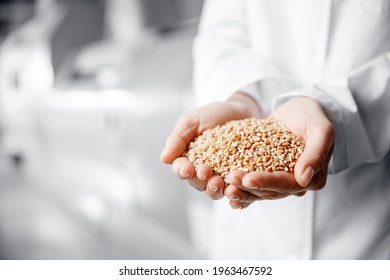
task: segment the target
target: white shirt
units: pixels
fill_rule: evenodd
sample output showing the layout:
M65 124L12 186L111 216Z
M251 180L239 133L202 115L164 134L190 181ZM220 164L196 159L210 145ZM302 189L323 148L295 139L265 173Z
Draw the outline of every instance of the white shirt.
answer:
M336 141L327 184L322 191L308 193L302 198L292 197L276 201L264 201L255 203L243 211L230 210L226 199L216 203L211 258L285 259L390 259L390 21L390 0L209 0L205 4L199 31L194 47L195 69L195 92L200 105L214 101L222 101L238 90L244 91L256 98L263 108L266 116L285 101L296 96L311 96L321 103L336 128Z

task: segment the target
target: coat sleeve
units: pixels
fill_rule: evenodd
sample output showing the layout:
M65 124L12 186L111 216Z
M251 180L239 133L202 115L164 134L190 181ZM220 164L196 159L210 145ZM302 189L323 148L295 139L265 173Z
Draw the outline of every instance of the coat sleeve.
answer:
M273 99L273 110L289 99L298 96L309 96L314 98L321 103L336 129L336 138L333 156L330 167L330 172L335 173L365 163L372 163L381 161L390 150L390 52L380 55L354 70L345 77L337 82L331 83L320 84L279 95Z
M224 0L223 3L219 0L207 0L204 5L198 33L194 42L194 85L195 95L199 105L203 105L215 101L224 101L236 91L241 90L254 97L261 104L261 96L259 88L261 81L266 79L279 86L272 88L276 91L284 92L293 88L293 83L289 81L282 68L271 61L252 51L249 31L247 27L246 16L246 0Z

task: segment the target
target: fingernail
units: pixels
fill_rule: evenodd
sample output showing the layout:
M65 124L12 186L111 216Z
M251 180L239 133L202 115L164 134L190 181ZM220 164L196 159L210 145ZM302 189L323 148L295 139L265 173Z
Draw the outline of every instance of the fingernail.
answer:
M180 168L179 173L182 178L188 178L190 175L186 173L182 168L181 170Z
M199 174L198 177L199 180L204 181L207 179L207 176L203 174Z
M241 183L236 178L232 177L228 177L225 179L225 183L226 181L227 183L235 186L239 186Z
M215 185L210 184L210 188L213 192L217 192L219 190L218 186L213 186Z
M244 186L245 188L252 189L258 189L258 186L250 185L248 186Z
M240 204L239 206L236 206L232 209L237 209L238 210L243 209L243 205Z
M229 200L236 201L240 200L240 197L237 195L232 195L228 197Z
M165 147L161 153L160 157L161 161L166 154L167 150Z
M305 188L310 182L314 174L314 169L310 166L306 168L303 173L301 178L302 178L304 185Z

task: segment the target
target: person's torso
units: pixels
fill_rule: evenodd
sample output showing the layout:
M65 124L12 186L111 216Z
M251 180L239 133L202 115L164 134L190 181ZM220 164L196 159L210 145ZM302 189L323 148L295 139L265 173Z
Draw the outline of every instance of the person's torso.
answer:
M390 1L386 0L301 0L297 1L283 0L270 0L266 1L246 0L246 17L250 34L252 47L254 51L275 62L287 71L292 78L305 85L335 80L345 75L350 71L367 61L385 52L390 52Z

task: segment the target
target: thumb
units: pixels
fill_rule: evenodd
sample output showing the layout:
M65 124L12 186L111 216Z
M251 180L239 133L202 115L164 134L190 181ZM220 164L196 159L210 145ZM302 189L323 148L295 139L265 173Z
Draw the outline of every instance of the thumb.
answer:
M332 124L328 121L321 125L308 125L307 127L304 151L297 161L294 171L294 176L297 183L303 187L305 187L309 184L313 177L327 162L331 158L327 155L331 152L334 141L334 129Z
M196 135L199 127L199 122L196 113L192 113L187 115L182 116L177 122L174 129L166 140L165 147L160 157L162 162L167 164L171 164L175 159L181 156L186 149L188 145Z

